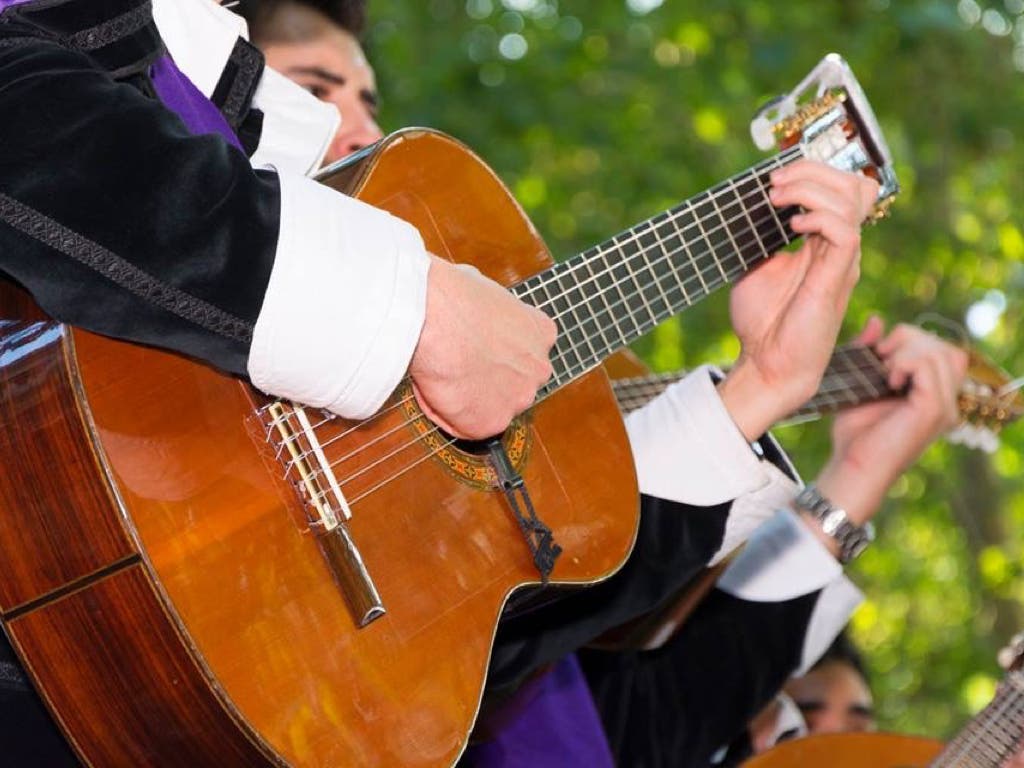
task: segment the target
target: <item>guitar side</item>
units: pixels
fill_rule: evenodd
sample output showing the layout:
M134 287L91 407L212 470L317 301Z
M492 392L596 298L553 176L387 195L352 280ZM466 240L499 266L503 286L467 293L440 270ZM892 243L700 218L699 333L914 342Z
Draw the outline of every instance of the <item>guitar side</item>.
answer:
M806 766L826 766L834 768L925 768L942 751L942 742L928 738L887 733L838 733L814 735L785 742L743 763L743 768L796 768Z
M42 475L53 488L31 518L8 524L30 539L33 525L60 530L78 520L47 553L12 553L7 567L14 575L35 568L54 578L3 603L7 625L34 677L86 761L95 764L179 764L202 765L451 765L461 753L476 714L497 621L506 598L519 586L539 581L529 551L502 494L458 479L459 451L430 457L400 410L352 433L363 443L412 440L421 462L377 466L371 455L356 465L364 488L376 490L352 505L351 533L388 613L358 629L274 455L253 417L254 394L244 384L174 355L55 326L61 335L55 379L63 390L62 417L46 403L28 413L37 433L7 435L3 459L20 464L18 479L3 482L4 515ZM537 511L564 550L551 576L555 583L591 583L614 573L632 547L637 523L637 489L624 428L604 373L595 370L536 407L524 421L525 457L521 471ZM391 137L344 174L355 195L409 220L420 229L431 252L469 264L505 285L515 284L551 263L540 237L493 173L459 143L429 131L406 131ZM43 430L55 450L69 429L75 433L82 487L92 504L65 504L64 473L24 446ZM207 748L192 730L199 711L206 712L212 740L233 745L234 754ZM50 566L77 541L92 559L65 573ZM115 680L101 696L80 682L83 667ZM137 627L124 638L118 626L91 626L82 618L115 615ZM12 375L0 381L3 398L14 403L24 385ZM193 686L207 709L179 701L181 687ZM114 747L100 743L106 731L124 731ZM92 542L94 528L112 542ZM131 579L120 592L109 585Z

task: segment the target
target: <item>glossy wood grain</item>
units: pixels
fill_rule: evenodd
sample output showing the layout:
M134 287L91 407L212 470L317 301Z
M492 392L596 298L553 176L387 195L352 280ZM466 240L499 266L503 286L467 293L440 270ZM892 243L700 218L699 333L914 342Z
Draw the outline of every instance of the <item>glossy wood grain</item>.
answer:
M350 498L382 486L352 506L351 532L387 609L386 616L358 630L303 518L302 510L253 415L253 394L243 383L173 355L75 331L75 362L83 387L82 409L91 423L113 496L102 515L122 506L153 593L162 597L170 637L181 628L197 668L209 672L211 690L288 764L308 766L446 766L462 752L478 706L493 633L504 602L517 585L536 583L539 577L502 493L460 482L443 463L429 456L399 408L342 438L329 449L346 462L343 484ZM633 545L637 521L637 490L625 430L603 371L585 375L531 411L526 421L529 447L522 475L538 512L564 550L551 576L554 582L585 583L611 575ZM551 264L545 245L493 173L462 146L438 134L414 130L389 138L361 169L344 174L359 196L416 224L432 252L476 267L508 286ZM71 655L96 643L98 638L66 621L62 647ZM51 698L58 713L65 697L80 703L87 699L62 678ZM127 717L119 724L143 751L152 734ZM36 638L53 629L45 624L20 646L31 662ZM125 652L155 653L126 637ZM183 706L171 691L165 710ZM170 764L156 751L150 765ZM183 712L177 721L187 731L190 716ZM95 715L106 719L118 714L114 708ZM69 729L86 718L67 717ZM399 437L408 447L394 452Z
M0 432L0 549L0 613L8 613L135 554L134 546L120 520L79 413L75 389L66 365L70 331L57 323L2 319L0 323L0 411L3 427ZM6 318L22 315L14 302L22 300L18 292L6 288L0 296L0 308Z
M169 766L210 767L274 765L277 761L235 717L219 697L167 615L144 567L136 564L11 621L8 628L34 679L40 681L45 698L86 764L96 766Z
M815 735L786 742L761 755L755 757L743 763L743 768L846 768L924 768L942 751L942 742L927 738L885 733L846 733Z

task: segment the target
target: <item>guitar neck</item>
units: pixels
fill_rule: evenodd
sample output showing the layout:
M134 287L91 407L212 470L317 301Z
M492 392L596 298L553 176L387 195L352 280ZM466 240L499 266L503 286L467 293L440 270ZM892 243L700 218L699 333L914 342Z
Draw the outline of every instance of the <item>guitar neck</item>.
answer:
M1016 753L1020 747L1024 729L1024 673L1016 671L1008 673L990 704L971 720L929 765L935 768L967 765L982 768L998 768L1010 756Z
M887 371L882 362L870 348L858 345L848 345L836 349L826 369L817 393L785 420L799 419L826 414L898 394L887 385ZM613 381L613 388L621 409L626 413L641 407L684 376L686 372L673 372Z
M674 207L655 216L578 255L538 274L511 289L517 297L555 317L560 330L552 354L553 376L537 396L542 399L598 365L601 361L669 318L704 298L719 287L734 281L796 238L788 225L797 208L775 209L768 198L769 173L804 156L799 146L783 152Z

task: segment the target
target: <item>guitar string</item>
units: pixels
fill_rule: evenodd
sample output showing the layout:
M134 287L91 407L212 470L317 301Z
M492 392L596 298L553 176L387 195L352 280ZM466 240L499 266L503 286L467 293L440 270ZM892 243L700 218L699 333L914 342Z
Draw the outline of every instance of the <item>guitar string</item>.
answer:
M710 286L707 291L713 291L726 281L719 280L706 281L702 279L705 274L716 274L719 269L717 256L712 252L709 259L707 254L701 259L702 263L693 265L698 267L698 274L689 276L680 281L683 295L687 295L686 286L695 281L699 281L704 285ZM334 437L320 446L323 447L343 437L356 429L366 426L377 418L381 413L377 414L357 423L340 435ZM578 352L581 348L573 342L565 352L554 355L551 359L553 365L563 361L570 353L580 360ZM595 319L604 314L608 314L612 309L624 304L628 307L629 295L611 304L606 301L606 308L594 314ZM670 259L698 241L693 241L689 243L683 242L680 247L668 253L664 259ZM633 279L628 276L614 283L604 292L610 292L612 288L617 288ZM313 425L314 430L333 420L333 418L327 417ZM397 402L386 410L390 410L410 401L413 397L411 395L403 400ZM770 221L769 217L762 217L757 222L757 226ZM576 309L570 309L560 315L555 316L555 320ZM306 450L298 458L306 458L311 452ZM757 231L748 229L740 233L740 236ZM565 370L574 376L579 374L573 372L573 366ZM736 221L741 217L737 216L726 223L731 223ZM643 286L648 289L654 282ZM408 381L408 376L402 380L403 384ZM561 296L552 298L553 301ZM411 423L413 419L405 423ZM288 418L287 414L284 418Z
M1002 760L1019 739L1019 735L1015 738L1005 726L1007 719L1006 715L1008 710L1016 709L1020 703L1020 692L1013 684L1009 677L1003 692L1005 700L998 712L994 712L985 729L979 732L979 741L984 745L986 736L997 740L997 747L993 751L997 760Z
M956 753L951 755L951 759L958 759L965 755L970 757L969 753L975 749L976 744L990 726L998 714L1005 714L1005 706L996 706L1000 698L1004 699L1003 705L1011 701L1010 694L1015 694L1019 700L1020 692L1012 679L1007 676L1007 682L1012 688L1001 691L990 704L971 724L970 730L963 733L961 738L954 742L955 745L959 741Z
M339 435L333 436L321 444L322 449L345 436L355 429L366 426L371 422L378 418L376 415L366 420L352 426ZM566 353L553 355L553 364L566 356L567 352L573 352L579 361L581 356L573 350L579 348L573 344ZM302 451L296 459L290 460L286 472L286 476L290 471L290 466L297 461L307 458L313 451ZM328 469L332 469L342 462L359 453L359 449L328 465ZM402 424L392 428L391 432L404 426L411 424L421 417L417 415L412 417ZM715 272L719 268L716 266L709 266L708 262L702 265L701 272ZM396 402L389 410L408 402L413 398L413 394ZM333 419L325 419L314 425L314 429L332 420ZM713 289L717 288L723 281L712 281ZM574 373L571 367L565 372L571 374L573 377L579 373ZM350 478L338 479L339 484L344 484ZM681 283L683 285L694 280L694 278L688 278ZM615 287L631 279L627 278L622 281L615 283ZM612 305L610 306L616 306L625 302L625 299ZM767 219L762 218L758 223L764 223ZM425 439L427 435L425 434L418 439ZM402 380L402 383L408 381L408 377ZM324 470L317 470L317 473L323 473ZM402 450L407 447L403 445Z
M1005 719L1007 711L1014 708L1017 698L1014 690L1008 690L1003 692L1002 696L1003 702L996 707L991 707L991 711L975 730L971 738L966 739L968 757L979 749L983 749L989 752L988 758L995 761L1000 761L1013 746L1011 736L1001 724ZM1002 736L1007 737L1005 745Z
M661 392L670 385L682 379L687 374L676 371L671 371L613 380L612 387L619 399L634 399L638 395L642 395L652 391L656 394ZM822 382L812 400L824 393L846 388L857 391L851 382L856 379L847 376L854 350L862 349L862 347L846 346L836 350L822 378ZM861 374L868 373L884 377L886 372L877 358L868 358L862 362L856 364ZM843 364L845 371L840 371L838 367L839 363ZM871 385L873 393L877 389Z
M363 474L420 442L424 441L431 435L441 430L435 425L433 428L399 446L369 465L338 481L340 485L345 485ZM418 413L417 415L392 428L384 434L331 462L330 468L336 467L376 443L407 425L425 417ZM386 480L381 485L403 474L413 467L421 463L421 458ZM432 456L458 441L454 439L450 439L427 455ZM325 490L315 496L321 500L331 492ZM324 470L319 470L314 473L315 478L324 474ZM368 492L356 497L358 499L364 498ZM352 499L349 503L354 504L356 499Z
M554 265L546 270L549 276L517 297L528 296L558 280L564 275L571 275L585 266L589 267L595 259L604 257L623 246L638 242L640 237L653 231L657 234L656 229L667 223L674 224L683 214L695 213L695 206L711 201L728 192L736 193L735 187L716 191L708 190L702 193L708 197L696 203L685 201L673 213L672 209L661 213L625 232L631 233L630 237L618 243L614 243L614 238L609 242L614 244L601 251L601 246L597 246L598 250L591 254L585 253L587 258L581 258L584 253L562 264L572 265L559 273L557 269L559 265ZM725 184L756 171L763 175L766 170L773 170L793 160L802 154L802 148L798 146L777 155L727 180ZM573 286L568 290L549 298L548 303L552 303L557 300L565 297L569 291L578 289L586 283L611 273L618 267L634 259L647 257L643 251L639 251L612 265L607 263L604 270L593 274L585 281ZM735 222L742 216L748 215L742 210L741 214L723 221L721 216L712 214L705 216L702 220L698 217L684 229L691 228L696 224L713 219L721 221L721 225L707 230L705 234L715 234L726 229L727 225ZM707 239L685 240L677 229L680 241L680 247L666 253L654 262L649 262L652 267L671 260L674 256ZM739 236L752 234L760 240L757 227L769 222L773 218L778 218L774 210L770 210L768 216L760 218L756 223L748 219L753 226L740 232ZM751 176L741 183L757 182L758 186L756 190L768 201L762 178ZM699 258L710 255L713 260L708 271L713 272L717 265L714 261L718 256L712 243L711 251ZM616 288L629 279L628 278L613 283L609 288ZM658 216L666 217L655 225L650 223ZM657 276L655 281L644 286L641 291L653 287L657 281ZM737 196L737 202L743 205L747 193L742 197ZM704 267L710 266L706 264L699 267L701 277L705 271ZM529 278L518 285L525 285L533 278ZM325 420L314 424L314 428L323 424ZM758 202L756 207L764 206L764 202ZM691 276L686 282L695 279ZM514 291L517 286L513 286L510 290ZM535 307L542 308L544 303ZM683 210L683 206L687 206L687 210Z
M420 436L419 436L411 443L406 444L396 449L395 450L374 462L368 467L362 469L343 479L338 481L339 485L344 484L363 474L371 468L376 466L404 450L412 444L426 439L431 434L439 430L435 427L435 428ZM745 209L741 209L741 215L733 217L724 224L721 225L721 228L727 228L727 224L734 222L742 216L752 225L749 229L745 228L741 233L737 233L737 237L741 237L749 233L753 233L761 246L762 249L766 254L767 252L760 240L760 235L757 230L756 225L753 225L753 220ZM711 283L717 288L720 283L725 282L729 277L722 268L722 264L718 257L714 243L709 243L710 247L710 254L715 265L722 274L723 280L714 279ZM369 446L361 446L360 448L335 461L328 465L328 469L336 466L343 461L364 451ZM648 258L642 251L626 258L625 261L628 262L638 257L642 258L647 262L649 266L653 263L646 259ZM573 352L577 359L577 361L580 361L580 357L578 353L576 345L574 341L570 339L571 342L569 351ZM735 188L727 191L735 193L737 203L741 203L746 202L741 198L740 198ZM402 475L412 467L410 466L399 471L397 475L392 475L390 479ZM740 254L739 256L743 271L747 270L748 266ZM674 251L662 257L661 261L667 260L670 256L679 251L681 249L675 249ZM778 218L773 208L772 209L769 204L769 214L777 220ZM638 288L640 287L639 283L636 279L635 273L629 276ZM754 179L761 189L763 195L764 193L764 188L759 179ZM610 311L611 307L622 303L626 300L621 300L614 305L608 305L608 309L605 311ZM318 477L323 474L325 470L319 470L313 474ZM618 287L623 282L625 282L627 278L625 278L621 281L617 281L614 286ZM567 372L574 376L575 376L572 370L574 366L570 366ZM371 444L378 442L387 435L380 437L372 442ZM768 220L762 217L757 224L763 223ZM644 233L639 232L635 232L634 237L638 237ZM681 238L682 248L686 248L686 243ZM698 277L702 275L704 270L700 267L701 271L698 273ZM731 233L729 233L730 238L734 243L735 240ZM395 427L388 434L394 433L393 432L400 427ZM597 279L595 277L590 277L587 282ZM449 445L455 442L455 440L451 440L446 444ZM772 162L779 162L779 158L774 158ZM730 271L735 274L734 268L730 266ZM414 420L420 416L416 416L408 421L416 421ZM720 212L716 219L721 221ZM691 253L690 257L691 261L695 261ZM562 355L558 355L555 357L565 357L564 353ZM319 495L321 496L326 495L326 491ZM708 196L713 198L716 195L714 194ZM680 284L685 286L685 280ZM367 494L364 494L359 497L362 498ZM578 287L574 285L574 289L578 289ZM287 475L290 470L290 466L286 474ZM655 283L657 280L657 276L655 276ZM603 313L599 312L598 316ZM442 450L444 446L443 447L437 450ZM723 194L726 190L722 190ZM765 195L766 201L767 199L767 195ZM364 421L362 425L366 425ZM304 455L308 456L308 452Z
M825 406L835 405L856 404L865 396L881 396L873 386L872 391L857 389L858 379L845 373L831 373L823 376L821 385L812 397L800 409L810 408L817 410L813 405L820 400L833 400L832 404L825 403ZM619 402L627 406L642 405L665 391L672 382L660 383L633 383L620 387L617 382L613 382L613 389ZM876 373L878 368L866 366L861 370L865 373ZM842 399L834 397L838 394L847 396Z
M963 733L964 738L957 746L956 752L947 757L940 755L939 760L947 759L958 760L962 757L970 757L970 753L980 744L997 717L1005 715L1006 709L1012 705L1013 697L1008 694L1016 693L1019 697L1019 692L1012 689L1000 693L971 724L970 731ZM935 765L941 765L937 761Z
M339 485L345 485L382 463L421 442L425 441L430 435L440 432L440 428L434 425L431 429L401 445L371 464L358 470L344 478L338 480ZM432 451L403 468L396 474L385 479L369 490L348 501L350 506L392 480L404 474L427 458L431 457L457 442L457 439L452 438L443 443ZM329 467L333 468L354 455L360 453L358 449L331 463ZM324 490L315 497L321 500L330 494L329 490ZM426 417L418 414L400 427ZM323 474L319 470L317 474Z
M557 264L540 274L547 274L548 279L528 288L520 297L529 295L550 284L564 274L572 274L599 257L603 258L629 244L637 243L641 236L666 223L675 224L683 215L691 215L695 220L683 229L722 218L720 212L701 216L696 213L696 206L709 202L715 203L727 193L736 194L735 180L743 179L742 184L756 182L758 186L755 192L759 191L767 199L763 177L803 156L803 148L798 145L733 176L717 185L681 203L674 208L665 210L604 242L594 247L593 252L586 251L560 264L565 266L559 273ZM710 234L722 231L723 227L717 227L706 232ZM629 237L620 242L615 239L628 233ZM660 216L665 216L656 224L652 222ZM737 202L742 203L743 199L737 196ZM642 254L637 253L626 258L631 258ZM519 285L526 285L530 278ZM707 195L704 199L698 200L702 195ZM599 274L608 274L609 270ZM691 245L699 241L693 240Z

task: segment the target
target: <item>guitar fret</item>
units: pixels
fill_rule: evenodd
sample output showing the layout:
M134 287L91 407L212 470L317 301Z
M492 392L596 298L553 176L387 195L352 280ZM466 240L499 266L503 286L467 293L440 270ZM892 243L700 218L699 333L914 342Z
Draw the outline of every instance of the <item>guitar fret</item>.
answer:
M739 188L731 179L729 183L732 191L737 201L737 204L747 222L751 236L756 243L761 253L761 258L765 260L769 258L770 254L766 249L755 224L745 203L745 198L740 193Z
M729 282L729 277L726 273L716 251L715 243L709 236L702 223L701 218L710 218L710 216L702 215L696 205L690 205L695 214L696 224L700 231L702 237L708 246L709 252L722 278L723 282ZM711 201L714 207L714 190L709 193L704 193Z
M676 312L681 308L692 304L693 300L686 288L685 280L677 269L672 268L674 258L681 253L685 253L685 242L681 232L678 227L677 216L674 211L668 211L660 215L661 221L655 226L659 239L664 245L666 256L665 263L670 277L674 278L673 283L681 294L682 302L675 305ZM666 236L662 234L661 228L672 231Z
M680 229L678 221L678 215L672 220L681 242L683 250L701 285L704 297L711 292L705 279L701 268L694 257L690 242L688 242L684 229ZM691 205L686 213L693 217L693 210Z
M625 345L659 323L745 271L754 260L766 258L771 241L789 242L778 216L762 210L766 199L760 180L768 168L780 166L799 156L801 152L791 150L647 220L599 245L520 284L512 290L523 299L543 309L558 322L559 336L552 353L553 377L538 394L541 398L599 363L608 354ZM760 190L760 197L743 193L748 189ZM765 221L773 234L764 235Z
M595 350L591 343L591 334L596 335L593 329L597 327L592 312L585 312L583 321L580 317L579 310L581 306L589 309L589 302L592 297L586 296L582 290L578 281L573 280L568 286L563 286L561 275L557 283L561 292L565 297L569 306L569 315L572 321L566 324L566 337L570 340L573 350L578 362L582 363L583 358L578 354L585 344L589 351L589 359L599 359ZM584 323L589 323L589 328Z
M767 188L764 183L759 183L758 186L763 197L764 201L772 216L780 234L786 239L788 244L787 228L784 226L779 218L775 208L772 204L767 193ZM782 167L775 164L775 168Z
M656 228L654 220L645 223L643 232L638 236L638 242L640 246L640 255L644 263L644 268L653 278L652 282L657 292L654 302L661 301L662 309L653 313L657 317L666 317L672 314L674 305L668 296L663 286L665 269L670 269L670 262L666 261L667 252ZM651 261L649 255L653 250L656 256L655 261ZM662 271L659 275L659 266Z
M612 307L608 300L608 291L601 289L601 278L594 273L591 260L585 263L588 277L598 289L595 294L602 304L604 309L595 310L594 315L595 323L604 343L605 352L610 352L620 343L623 347L628 343L627 338L618 322L609 327L603 326L597 319L601 313L606 313L609 317L614 319ZM614 330L618 337L618 342L614 343L607 337L606 330Z
M713 194L711 200L717 215L722 222L722 226L732 246L734 252L742 265L742 271L746 271L747 267L742 255L742 251L735 239L730 229L730 223L718 203L717 195ZM728 278L723 271L723 278L728 282ZM719 263L719 268L721 271L721 266Z
M636 233L632 230L627 230L628 239L618 246L619 253L624 257L621 262L625 267L630 280L636 289L636 293L642 303L642 307L647 313L652 322L656 322L656 315L649 302L643 286L639 282L633 262L634 257L642 252L636 239ZM632 248L632 253L626 251L627 247Z

